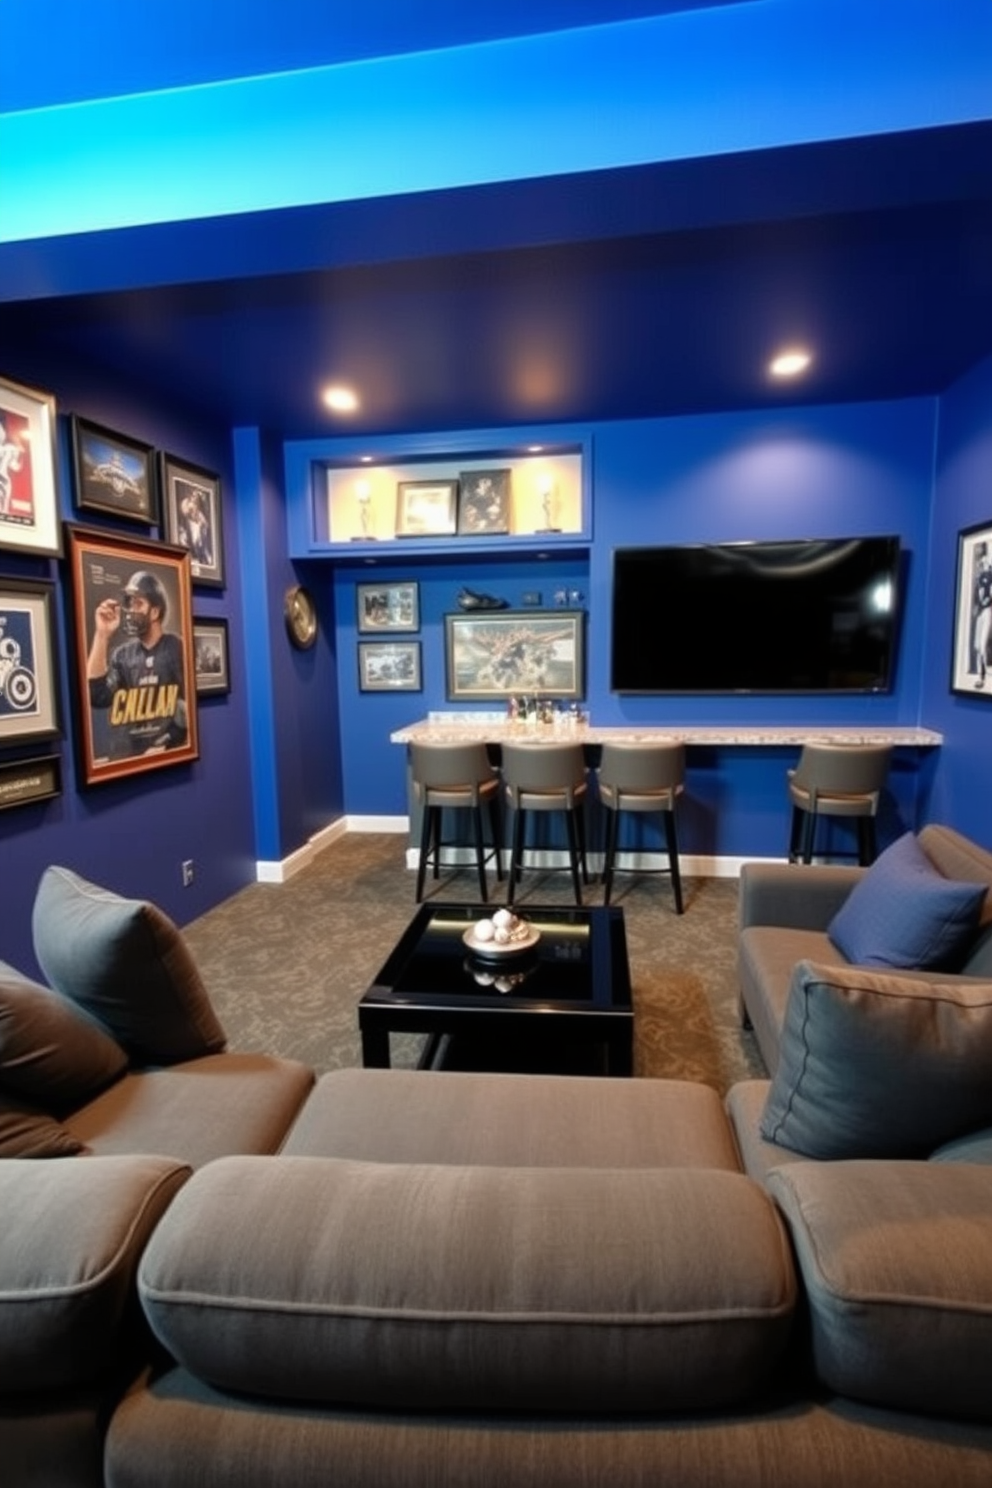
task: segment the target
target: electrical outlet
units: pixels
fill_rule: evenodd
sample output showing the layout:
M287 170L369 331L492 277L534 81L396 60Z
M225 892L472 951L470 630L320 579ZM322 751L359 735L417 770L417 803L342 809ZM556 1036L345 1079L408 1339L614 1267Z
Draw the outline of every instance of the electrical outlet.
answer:
M194 875L194 864L193 860L184 860L181 865L182 883L184 887L188 887L193 883Z

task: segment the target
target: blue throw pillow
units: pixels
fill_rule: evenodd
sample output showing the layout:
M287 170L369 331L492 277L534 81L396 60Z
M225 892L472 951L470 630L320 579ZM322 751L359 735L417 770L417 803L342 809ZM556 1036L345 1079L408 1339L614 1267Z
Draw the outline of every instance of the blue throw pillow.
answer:
M922 969L933 968L951 969L964 955L977 930L978 919L988 885L948 880L935 869L912 833L907 833L881 854L856 885L828 927L829 939L848 961L856 965Z

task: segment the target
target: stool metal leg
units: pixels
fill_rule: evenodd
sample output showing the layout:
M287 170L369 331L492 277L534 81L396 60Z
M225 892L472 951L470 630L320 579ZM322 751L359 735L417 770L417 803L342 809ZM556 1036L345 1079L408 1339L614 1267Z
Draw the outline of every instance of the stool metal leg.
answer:
M618 832L618 826L619 810L608 810L608 816L603 877L604 891L604 904L609 905L611 897Z
M521 877L524 836L524 821L525 813L523 808L518 808L515 813L512 841L511 856L508 877L507 904L511 906L514 902L515 886Z
M423 900L424 883L427 865L431 854L431 841L436 829L439 836L439 829L436 828L435 819L438 814L437 808L429 806L425 804L423 808L420 850L416 887L416 902ZM437 855L437 851L435 847L435 860Z
M487 903L488 899L485 870L485 848L481 807L477 806L472 810L476 850L477 867L481 899L483 903Z
M565 812L571 873L576 904L582 905L582 892L580 883L579 868L578 838L579 830L576 819L577 813L571 809Z
M676 912L681 915L683 911L683 903L676 818L673 811L663 812L669 861Z

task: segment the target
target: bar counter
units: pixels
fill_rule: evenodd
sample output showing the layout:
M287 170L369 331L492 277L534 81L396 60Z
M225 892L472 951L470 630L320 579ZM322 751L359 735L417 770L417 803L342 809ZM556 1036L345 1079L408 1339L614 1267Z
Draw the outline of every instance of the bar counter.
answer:
M651 727L627 725L601 727L585 720L574 725L565 719L556 724L534 724L510 720L501 714L464 712L441 717L433 715L392 732L389 739L394 744L480 742L491 744L534 741L559 742L573 741L593 746L608 742L648 743L675 740L691 745L723 747L743 746L772 747L820 743L890 744L898 748L937 748L943 743L943 734L926 728L895 726L876 728L807 725L802 727L678 726Z

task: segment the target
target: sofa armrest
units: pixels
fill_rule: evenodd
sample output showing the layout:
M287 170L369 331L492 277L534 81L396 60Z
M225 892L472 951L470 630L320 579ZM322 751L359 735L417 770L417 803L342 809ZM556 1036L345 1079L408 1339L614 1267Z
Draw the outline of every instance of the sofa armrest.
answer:
M860 867L757 863L745 863L740 872L739 925L740 930L756 925L820 931L825 931L833 917L866 870Z

